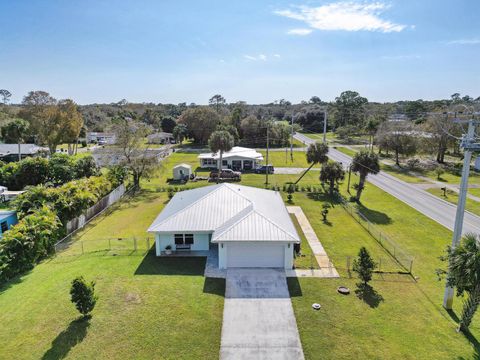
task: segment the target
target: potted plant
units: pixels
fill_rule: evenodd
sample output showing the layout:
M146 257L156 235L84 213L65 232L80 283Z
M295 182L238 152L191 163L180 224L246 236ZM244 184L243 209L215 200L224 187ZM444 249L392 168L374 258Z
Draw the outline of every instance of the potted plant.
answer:
M167 245L165 248L165 254L167 255L171 255L172 253L172 247L171 245Z

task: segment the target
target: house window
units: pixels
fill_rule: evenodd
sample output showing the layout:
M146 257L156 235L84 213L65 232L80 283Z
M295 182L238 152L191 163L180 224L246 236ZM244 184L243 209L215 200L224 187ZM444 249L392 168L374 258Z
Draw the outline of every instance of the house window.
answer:
M8 225L6 221L2 221L4 222L0 222L2 223L0 224L2 233L8 230Z
M228 165L228 161L226 160L222 160L222 164L223 166L227 166Z
M203 159L203 164L206 165L216 165L217 161L216 163L216 160L209 158L207 159Z
M186 244L190 245L194 243L194 235L192 234L185 234L184 238L185 244Z
M192 245L194 242L194 235L192 234L174 234L174 241L176 245Z
M180 245L183 244L183 234L174 234L174 241L176 245Z

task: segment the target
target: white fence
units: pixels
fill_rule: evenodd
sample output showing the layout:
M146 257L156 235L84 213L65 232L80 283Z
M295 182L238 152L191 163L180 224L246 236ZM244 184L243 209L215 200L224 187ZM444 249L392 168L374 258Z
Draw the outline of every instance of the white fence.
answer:
M97 203L91 207L87 209L85 213L67 222L66 227L66 231L67 235L83 227L87 224L89 220L101 212L109 207L120 199L124 194L126 189L124 184L122 184L104 197Z

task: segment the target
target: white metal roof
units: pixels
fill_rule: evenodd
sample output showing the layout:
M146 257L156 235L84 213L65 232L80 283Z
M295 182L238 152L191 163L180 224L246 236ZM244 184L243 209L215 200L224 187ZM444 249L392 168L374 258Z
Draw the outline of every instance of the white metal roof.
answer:
M250 159L255 160L263 160L263 155L254 149L242 147L235 146L229 151L223 153L223 159L227 159L231 157L241 157ZM220 159L220 153L218 152L216 153L203 153L198 156L199 159Z
M192 166L188 164L184 163L180 163L173 167L173 169L181 167L187 168L191 169Z
M148 229L149 232L160 232L164 233L179 232L208 232L213 234L211 242L236 241L277 241L300 242L300 239L292 222L281 197L278 192L240 185L223 183L180 192L174 196Z

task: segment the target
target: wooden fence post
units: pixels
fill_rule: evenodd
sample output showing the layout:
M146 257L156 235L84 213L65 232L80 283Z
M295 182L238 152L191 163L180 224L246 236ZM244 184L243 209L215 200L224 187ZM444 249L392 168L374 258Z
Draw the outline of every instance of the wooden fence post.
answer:
M133 238L134 242L134 250L136 253L137 249L137 241L136 237Z
M146 252L147 250L147 254L150 249L150 241L148 236L146 240L147 242L147 249Z
M81 242L82 256L84 253L84 248L83 241L81 241Z

